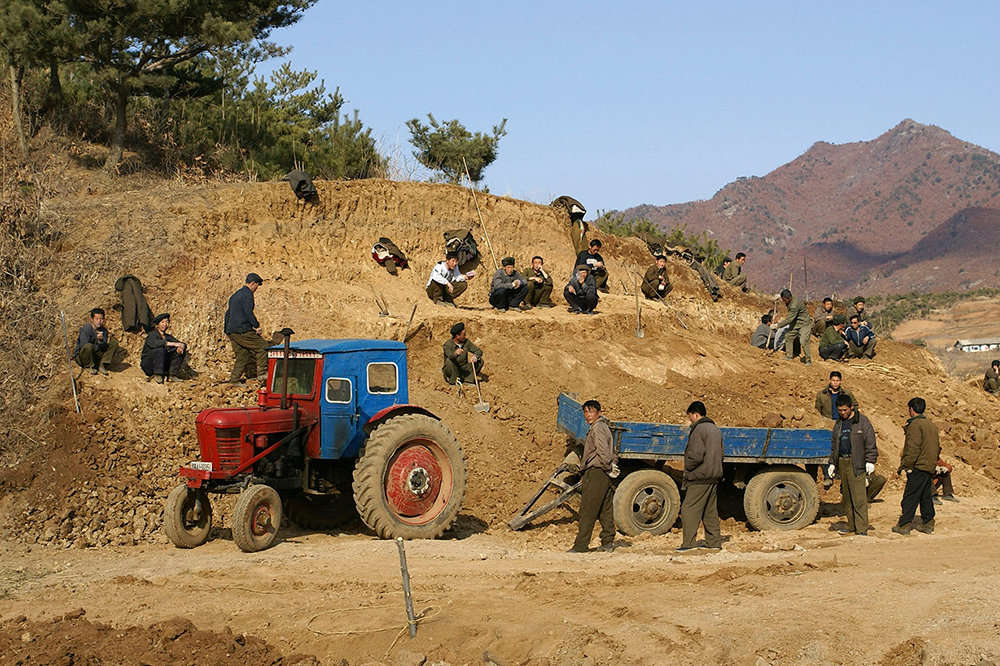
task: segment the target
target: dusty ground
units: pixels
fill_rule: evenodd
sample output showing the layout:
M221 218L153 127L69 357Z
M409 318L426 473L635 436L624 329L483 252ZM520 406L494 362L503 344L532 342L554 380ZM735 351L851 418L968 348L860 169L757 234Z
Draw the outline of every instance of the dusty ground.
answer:
M924 340L928 348L938 354L949 373L964 379L981 378L993 359L1000 358L1000 352L957 352L952 348L957 339L991 338L1000 337L1000 299L977 299L957 304L949 308L943 308L924 318L903 322L893 332L894 338L904 340Z
M199 379L179 385L148 385L137 368L141 336L122 334L116 312L108 322L128 353L119 372L80 379L81 416L73 413L67 373L54 376L44 399L22 411L26 438L0 441L0 533L4 550L0 570L0 663L56 661L66 642L104 646L107 661L165 663L184 660L166 648L198 630L229 646L245 633L260 652L235 650L201 659L257 663L311 654L325 663L446 661L450 663L778 663L801 662L975 663L1000 659L1000 644L988 604L994 599L999 427L994 399L947 375L931 352L903 343L884 340L874 361L806 366L751 348L746 342L768 300L730 291L715 305L688 268L672 261L670 307L644 303L645 338L635 338L635 302L616 279L594 318L571 315L563 309L500 314L484 304L492 264L484 241L485 263L458 310L431 307L422 291L428 271L441 252L442 232L477 220L470 195L461 188L380 181L320 184L320 206L298 206L286 184L204 184L129 179L102 181L63 165L63 195L46 204L65 234L46 276L45 297L78 327L89 307L115 303L114 280L127 272L142 278L153 310L173 313L174 335L190 344ZM220 327L226 299L252 269L268 280L257 294L257 314L268 330L291 325L299 337L401 337L413 303L419 304L409 348L410 399L442 416L468 453L469 483L463 516L448 540L408 544L418 611L430 608L417 640L392 642L403 623L394 545L374 540L357 524L342 536L286 531L279 546L257 555L242 555L228 538L229 503L217 503L215 540L195 551L175 551L162 537L160 512L179 465L198 456L192 427L196 413L207 406L253 404L255 387L221 387L232 359ZM757 425L767 413L778 413L787 427L825 427L811 405L832 368L840 369L879 434L880 472L891 476L898 462L905 402L920 393L942 429L943 455L954 463L960 505L944 505L937 534L904 539L889 534L903 485L893 476L874 512L877 536L866 540L834 537L832 503L818 523L800 532L776 535L749 532L738 514L726 518L723 531L731 537L723 554L673 558L678 535L626 542L613 555L569 556L573 515L564 511L524 533L510 533L505 524L561 458L566 442L555 430L555 396L567 390L600 399L612 419L680 422L685 405L701 398L721 425ZM524 202L483 195L480 200L497 256L543 254L559 285L573 262L565 215ZM475 395L458 396L440 380L441 346L455 320L465 320L473 340L487 351L489 414L474 412ZM618 281L645 265L650 256L635 240L608 238L603 253ZM413 268L393 278L370 260L370 244L385 233L409 255ZM385 294L393 316L379 318L371 290ZM62 339L54 334L41 351L57 356ZM195 627L176 636L176 617ZM117 644L101 622L123 635ZM836 487L823 500L838 502Z

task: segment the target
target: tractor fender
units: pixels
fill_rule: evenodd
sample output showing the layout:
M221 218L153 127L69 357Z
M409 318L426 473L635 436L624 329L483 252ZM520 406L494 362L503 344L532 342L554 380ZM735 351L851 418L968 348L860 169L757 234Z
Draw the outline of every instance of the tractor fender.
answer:
M397 416L408 414L421 414L437 420L441 419L425 408L416 405L406 404L403 405L394 405L381 410L371 417L366 423L363 428L366 434L370 435L372 431L384 422Z

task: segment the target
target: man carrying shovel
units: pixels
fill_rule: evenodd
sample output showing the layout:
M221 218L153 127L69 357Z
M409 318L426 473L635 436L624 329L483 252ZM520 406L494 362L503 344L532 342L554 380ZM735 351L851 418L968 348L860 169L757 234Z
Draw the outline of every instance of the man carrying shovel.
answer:
M467 339L466 327L464 323L460 322L453 325L450 330L451 338L443 344L444 363L442 369L444 378L448 384L453 385L465 382L474 382L477 378L484 381L488 378L481 372L483 365L483 350Z

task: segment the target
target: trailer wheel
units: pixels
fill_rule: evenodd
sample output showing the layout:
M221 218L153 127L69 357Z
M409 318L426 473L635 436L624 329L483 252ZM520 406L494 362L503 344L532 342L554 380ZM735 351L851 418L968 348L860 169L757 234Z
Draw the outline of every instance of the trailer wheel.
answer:
M648 469L629 473L619 484L613 496L613 515L616 527L623 535L636 536L642 533L657 535L667 533L675 523L680 509L680 495L676 484L668 474L658 470Z
M377 427L362 448L354 475L353 491L358 512L363 522L381 538L438 538L452 525L461 507L466 487L466 471L464 454L458 441L447 427L435 418L419 414L408 414L392 418Z
M350 492L327 495L314 495L302 493L291 496L284 504L285 513L288 518L304 529L315 530L331 530L343 525L358 517L353 497Z
M744 509L750 525L759 530L792 530L799 529L811 524L816 518L819 508L819 499L815 480L806 472L796 467L785 467L759 472L751 478L746 487L744 497Z
M194 548L206 542L211 531L212 519L212 507L206 492L200 489L189 489L185 483L176 487L169 493L164 507L163 520L164 531L171 542L179 548Z
M281 501L276 491L268 485L259 484L250 486L241 492L234 509L232 531L233 539L243 552L257 552L273 545L282 521L282 508Z

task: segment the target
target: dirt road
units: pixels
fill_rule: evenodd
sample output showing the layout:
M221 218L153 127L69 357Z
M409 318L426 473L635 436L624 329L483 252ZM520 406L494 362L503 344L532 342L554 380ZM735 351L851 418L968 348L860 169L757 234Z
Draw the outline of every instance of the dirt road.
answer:
M399 635L405 624L395 544L356 533L339 535L287 531L277 547L255 555L242 554L225 534L190 552L162 545L81 550L5 545L0 570L0 636L22 652L4 651L0 663L15 663L45 642L45 631L26 631L14 618L49 621L81 607L89 621L156 632L179 615L201 630L262 639L285 654L314 655L322 663L484 663L508 664L807 663L992 663L1000 660L996 599L1000 593L998 508L993 503L969 498L939 507L938 528L934 535L897 536L888 531L898 511L898 491L872 506L875 533L869 537L843 537L830 530L840 518L828 516L801 532L755 533L729 523L723 527L729 538L721 554L676 555L680 535L619 540L615 553L565 554L575 527L568 512L519 534L499 529L460 538L407 544L416 611L425 615L415 640ZM831 513L837 493L825 493L824 513Z

